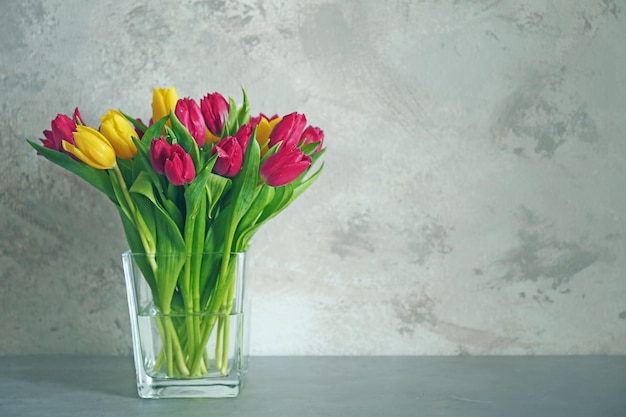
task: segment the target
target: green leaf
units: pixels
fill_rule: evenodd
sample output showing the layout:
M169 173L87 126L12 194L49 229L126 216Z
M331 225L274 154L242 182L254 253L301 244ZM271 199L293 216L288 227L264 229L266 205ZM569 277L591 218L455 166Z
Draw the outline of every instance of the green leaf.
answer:
M235 251L241 251L246 249L247 243L252 236L251 236L258 228L256 225L267 205L272 202L275 194L275 188L262 183L253 203L248 211L242 218L237 227L235 234Z
M129 219L120 210L120 216L128 244L131 252L133 253L140 254L144 253L144 249L135 223ZM149 286L155 295L158 294L154 273L146 257L144 256L137 256L135 259Z
M164 178L156 173L152 167L152 164L150 160L150 141L146 142L133 139L138 151L133 160L133 174L136 179L141 173L146 173L156 188L157 192L161 195L163 194L164 184Z
M245 90L242 86L243 102L243 103L241 107L238 111L237 119L238 123L238 126L242 126L249 122L250 111L250 107L247 95Z
M315 182L320 175L325 164L322 164L318 170L295 188L292 196L287 205L289 204L304 192L310 186Z
M168 254L165 256L157 256L158 266L155 274L161 310L164 314L170 314L172 305L173 298L179 278L187 257L184 252L177 252L175 248L169 246L164 239L158 239L167 245L159 250L159 255Z
M291 194L287 200L281 202L280 206L273 208L275 212L270 214L270 218L273 217L288 206L307 189L315 182L320 175L324 166L323 163L318 170L313 174L309 177L299 183L296 181L287 185L293 187Z
M169 120L169 116L166 116L152 124L144 133L140 141L144 143L149 147L150 143L154 138L158 138L163 136L163 131L167 121Z
M316 149L320 146L320 142L313 142L305 145L301 147L301 151L305 154L310 156L314 154Z
M154 193L155 185L149 171L141 171L129 191L133 193L139 194L144 196L150 200L154 206L157 206L169 214L169 215L180 230L182 230L183 224L183 216L175 203L167 199L163 198L158 199ZM164 203L162 208L160 202Z
M259 174L260 152L259 146L256 140L249 142L244 158L241 170L233 179L233 183L232 192L235 198L234 207L234 221L238 222L248 210L255 196L256 187L259 182Z
M246 224L242 219L241 226L237 229L236 238L236 245L234 250L239 251L243 251L247 249L250 241L253 236L260 227L287 207L310 186L315 182L322 172L323 164L317 171L303 182L296 186L292 183L274 189L274 194L272 199L266 206L262 213L257 217L255 222L251 224Z
M32 141L27 139L27 142L43 156L50 161L63 168L77 175L103 193L112 201L117 204L118 202L107 171L97 169L76 160L67 154L47 148Z
M190 184L185 191L184 196L186 207L186 215L188 219L191 217L196 217L199 213L202 201L207 199L206 191L206 187L210 177L212 174L208 169L203 169Z
M136 119L131 117L125 113L121 111L119 112L137 129L144 133L148 128L144 123Z
M208 211L207 215L210 219L214 217L214 210L218 203L220 203L223 194L228 191L231 186L232 182L229 178L224 177L211 173L205 187L209 203Z
M200 299L200 281L202 281L200 273L202 266L202 254L204 247L205 234L207 219L207 202L206 185L211 174L210 170L205 169L200 172L189 186L185 189L184 197L187 210L184 229L184 237L188 259L185 265L185 278L182 282L182 291L189 296L187 303L193 306L193 299Z
M144 249L135 223L131 220L118 208L120 217L127 241L129 245L129 249L134 253L143 253Z
M179 224L173 220L169 212L160 205L154 194L154 189L147 173L142 172L128 191L132 194L136 194L144 197L151 203L154 209L154 230L156 237L156 246L157 252L185 251L185 244L181 234ZM136 209L143 215L143 208L138 205Z
M262 216L260 220L264 222L268 220L284 209L292 198L294 191L293 183L292 185L291 183L284 186L276 188L274 197L271 203L267 207L264 211Z
M310 155L312 159L312 163L311 166L315 165L319 158L325 153L326 149L325 147L318 152L311 155Z
M133 208L129 206L129 204L124 194L123 187L120 183L117 175L111 175L110 179L115 196L121 211L123 212L126 217L132 221L134 221Z
M135 209L136 221L140 224L135 224L141 237L142 234L148 243L149 248L142 246L142 252L149 253L155 250L155 245L158 238L158 233L154 206L148 199L143 196L137 195L131 195Z
M238 128L238 115L236 102L229 96L229 117L227 125L227 135L234 135Z
M155 197L154 192L153 184L150 178L148 173L145 171L141 171L138 176L134 183L130 186L129 192L139 194L144 196L150 200L154 205L158 205Z
M259 168L260 150L257 141L250 141L244 156L244 161L239 173L232 180L232 186L227 196L225 196L224 208L215 219L205 241L205 248L215 249L220 246L224 252L232 252L235 234L239 222L250 208L256 195L256 188L259 183Z
M133 159L118 159L117 164L121 172L124 179L127 184L132 184L135 178L134 161Z

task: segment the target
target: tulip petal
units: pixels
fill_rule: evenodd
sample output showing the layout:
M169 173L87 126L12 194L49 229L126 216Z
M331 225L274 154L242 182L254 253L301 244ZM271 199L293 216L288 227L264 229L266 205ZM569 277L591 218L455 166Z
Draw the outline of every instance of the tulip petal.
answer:
M269 148L271 148L278 143L281 142L285 145L292 147L298 145L306 124L306 115L297 113L294 112L283 117L282 119L272 130L269 137Z
M98 131L90 127L79 125L73 135L75 146L66 141L63 141L63 148L74 155L83 162L95 168L102 169L108 169L116 166L116 157L114 149L105 137Z
M260 168L260 173L261 177L266 184L276 187L285 185L295 180L301 175L310 167L312 160L310 156L303 154L299 148L291 148L281 147L276 153L268 157L262 164Z
M220 137L224 129L224 123L228 120L229 110L229 103L222 95L216 92L207 94L200 102L201 111L206 125L209 131L212 135L211 140L214 137Z
M154 88L153 92L152 111L153 109L152 121L156 123L156 122L169 115L171 110L175 109L176 104L178 101L178 96L174 87L169 88Z

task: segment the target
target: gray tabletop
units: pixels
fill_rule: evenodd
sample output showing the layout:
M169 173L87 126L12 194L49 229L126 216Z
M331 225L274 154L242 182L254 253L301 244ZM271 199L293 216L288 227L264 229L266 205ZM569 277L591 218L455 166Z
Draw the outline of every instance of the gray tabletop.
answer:
M626 416L626 356L610 357L251 357L248 378L240 396L233 399L202 399L142 400L136 394L133 364L131 358L99 357L39 357L0 357L0 417L25 416L103 417L114 416L256 416L296 416L300 417L349 416L507 416L566 416L571 417Z

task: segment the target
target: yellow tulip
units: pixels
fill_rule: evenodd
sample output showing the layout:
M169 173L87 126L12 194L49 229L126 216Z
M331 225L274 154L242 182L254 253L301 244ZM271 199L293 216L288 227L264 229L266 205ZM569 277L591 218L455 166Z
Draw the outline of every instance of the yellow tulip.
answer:
M116 166L116 157L115 150L106 138L98 131L88 126L78 125L73 135L75 146L63 139L62 144L64 151L72 154L86 164L94 168L103 170L112 168Z
M261 157L268 151L269 136L274 128L282 119L281 117L274 117L270 119L263 115L261 115L258 123L256 129L256 139L261 147Z
M175 110L178 99L177 93L174 87L169 88L153 88L152 115L152 121L155 122L170 114L170 110Z
M113 147L117 156L122 159L129 159L135 157L137 150L132 138L137 136L137 134L132 126L129 122L119 111L109 110L101 119L100 131L107 139Z

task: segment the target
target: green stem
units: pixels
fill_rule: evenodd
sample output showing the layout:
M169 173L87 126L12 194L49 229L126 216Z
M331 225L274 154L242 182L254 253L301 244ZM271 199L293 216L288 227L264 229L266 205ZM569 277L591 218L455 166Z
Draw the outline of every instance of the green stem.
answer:
M212 330L215 324L216 317L215 314L219 312L220 308L224 301L224 297L228 294L229 286L228 271L229 273L230 250L233 239L232 233L229 233L224 252L220 270L220 274L216 284L216 288L215 292L211 298L207 311L208 324L203 330L199 342L198 348L195 356L191 362L191 373L195 375L199 371L201 363L202 356L201 352L208 342Z
M221 370L222 364L222 356L221 349L223 345L223 328L224 322L222 316L217 317L218 323L216 334L215 353L215 367Z
M235 284L234 279L230 280L226 299L225 300L226 305L223 305L221 312L224 322L224 335L222 343L222 355L220 371L221 375L226 375L227 371L228 363L228 356L229 334L230 314L232 309L234 292L235 288Z
M222 347L222 354L220 372L221 375L226 375L228 370L228 355L229 335L229 331L230 315L226 313L221 317L224 322L223 326Z
M191 282L191 267L190 263L191 257L191 253L188 251L186 255L186 259L184 267L183 285L180 286L183 294L183 300L186 314L185 321L187 333L186 354L187 352L188 357L193 357L195 352L196 340L195 328L193 314L193 292ZM189 246L188 242L187 246Z
M157 267L155 257L155 243L151 237L146 231L147 227L138 212L133 202L122 174L117 164L112 168L116 174L122 193L135 222L141 242L147 257L154 272L156 273Z
M165 317L162 317L164 323L162 324L163 332L162 343L163 341L164 346L166 361L166 373L169 377L174 375L174 370L173 365L174 361L172 359L172 342L169 336L169 332L167 329L167 325L165 321Z
M176 362L179 371L181 375L185 376L189 376L189 371L185 363L185 360L180 343L178 339L176 329L172 322L171 317L166 316L166 323L168 331L171 337L171 341L175 356L174 358ZM172 352L170 352L170 358L172 358ZM168 362L172 363L175 361L171 360ZM169 369L169 363L168 366Z

